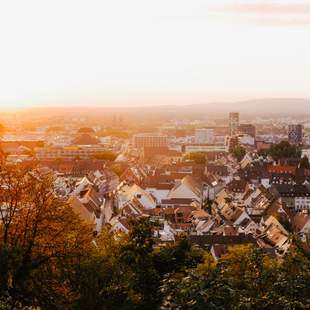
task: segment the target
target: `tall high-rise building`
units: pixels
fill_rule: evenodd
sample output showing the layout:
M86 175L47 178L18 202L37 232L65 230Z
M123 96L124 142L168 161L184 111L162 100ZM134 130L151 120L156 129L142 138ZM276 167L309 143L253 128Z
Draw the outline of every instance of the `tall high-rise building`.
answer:
M229 124L230 134L231 136L236 134L237 131L239 126L239 113L237 112L230 112L229 115Z
M293 124L288 126L288 139L289 143L294 144L298 144L302 143L302 125L300 124Z
M214 142L214 130L211 128L200 128L195 130L195 143L198 144L213 144Z
M239 145L239 140L237 136L226 136L225 139L225 145L228 151L228 152L232 152L235 147Z
M245 134L251 136L255 138L256 134L256 129L254 125L250 124L240 124L238 128L239 133Z

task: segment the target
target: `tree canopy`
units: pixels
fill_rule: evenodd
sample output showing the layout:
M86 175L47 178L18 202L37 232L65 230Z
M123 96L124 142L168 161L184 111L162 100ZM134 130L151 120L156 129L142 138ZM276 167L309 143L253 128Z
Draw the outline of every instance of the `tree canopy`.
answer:
M186 236L179 236L176 242L159 247L154 236L157 228L145 217L129 220L129 233L113 232L106 225L97 237L92 234L92 228L80 220L65 202L54 195L53 182L52 177L21 166L1 166L0 171L0 309L7 309L83 309L232 309L305 309L309 307L310 267L310 257L309 246L303 247L297 238L293 238L289 253L281 260L268 256L259 248L255 246L241 245L232 247L216 262L209 251L205 251L190 244Z
M40 306L52 307L53 304L60 306L66 304L66 300L62 295L68 288L65 278L70 271L63 269L65 265L77 260L86 255L91 244L92 230L83 223L79 219L65 203L53 195L53 183L50 177L21 167L7 166L1 166L0 173L0 285L0 294L6 293L14 299L20 300L23 304L35 305L40 299Z
M114 161L117 157L117 154L111 151L104 151L106 152L102 152L95 154L95 158L97 159L104 160Z
M282 158L299 158L301 154L299 147L291 144L287 141L281 141L280 143L272 145L269 150L265 150L260 152L261 155L270 155L274 160L278 160Z
M186 160L194 161L195 163L200 164L205 164L206 162L206 154L202 152L193 152L188 154L183 158Z
M163 309L307 309L310 303L308 288L310 284L309 270L310 271L309 251L305 251L301 246L295 243L286 259L282 262L264 255L260 249L252 246L240 245L229 249L228 253L215 263L207 254L204 262L195 269L188 270L183 274L178 274L166 278L162 287L163 297Z
M246 152L245 148L241 147L243 146L238 145L233 149L232 153L235 158L240 162L243 158L245 156Z

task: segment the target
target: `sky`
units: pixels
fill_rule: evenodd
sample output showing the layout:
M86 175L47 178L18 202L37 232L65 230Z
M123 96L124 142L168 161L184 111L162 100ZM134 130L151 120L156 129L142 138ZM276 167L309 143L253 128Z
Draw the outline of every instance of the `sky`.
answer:
M29 0L1 0L0 8L0 108L7 109L19 107L65 105L113 105L182 104L241 100L255 98L310 98L310 0L246 0L242 1L224 0Z

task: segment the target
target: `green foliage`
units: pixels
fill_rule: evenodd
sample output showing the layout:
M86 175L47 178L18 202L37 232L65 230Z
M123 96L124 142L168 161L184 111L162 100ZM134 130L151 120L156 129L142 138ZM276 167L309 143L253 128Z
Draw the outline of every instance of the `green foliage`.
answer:
M233 150L232 153L235 158L240 162L243 158L245 156L246 152L245 148L244 148L241 146L237 145Z
M120 261L127 270L128 273L131 280L128 282L126 302L134 308L143 309L155 309L159 301L159 297L157 293L160 283L160 278L153 264L153 247L154 243L153 234L153 228L151 223L145 217L138 220L130 220L130 226L131 226L127 241L120 249Z
M155 250L153 255L155 267L159 274L164 275L169 273L178 272L184 269L190 268L194 268L198 264L202 262L203 252L199 249L191 247L188 240L184 235L174 244Z
M95 158L97 159L104 160L113 161L117 158L117 154L111 151L104 151L106 152L102 152L95 154Z
M310 300L307 288L310 284L309 270L310 271L309 251L304 250L297 241L293 241L291 251L282 263L275 259L270 258L264 255L260 249L250 246L237 246L229 250L217 263L212 263L208 257L208 263L201 265L195 270L190 270L186 273L182 275L178 274L168 277L163 281L162 292L164 296L162 309L307 309L310 304Z
M206 154L202 152L194 152L190 153L185 156L184 155L184 160L188 160L193 161L198 164L205 164L206 162Z
M9 294L8 292L4 292L0 297L0 309L3 310L40 310L40 307L24 306L21 302L13 300L13 299Z
M23 166L12 166L0 165L0 205L6 207L6 213L0 212L0 295L8 293L13 303L20 302L24 305L38 305L45 309L62 308L72 301L69 287L67 285L67 273L72 272L69 267L73 260L80 260L87 252L92 240L92 229L83 223L64 202L50 194L53 190L53 181L48 175L42 175Z
M148 218L129 219L129 233L112 232L105 226L98 236L93 237L90 228L77 218L67 205L50 195L51 185L47 179L31 178L29 174L13 167L0 170L1 184L11 185L0 187L0 194L1 203L7 205L11 211L8 218L0 218L0 309L34 309L33 306L47 309L216 309L308 309L310 304L309 292L310 282L310 256L309 247L303 245L294 237L287 255L282 260L268 257L257 246L241 245L229 248L227 253L216 262L209 252L205 252L191 245L185 236L180 236L175 243L158 247L154 238L155 229Z
M280 143L272 145L269 150L265 150L259 153L261 155L270 155L274 160L278 160L282 158L299 158L301 154L300 150L297 146L293 145L286 141L281 141Z

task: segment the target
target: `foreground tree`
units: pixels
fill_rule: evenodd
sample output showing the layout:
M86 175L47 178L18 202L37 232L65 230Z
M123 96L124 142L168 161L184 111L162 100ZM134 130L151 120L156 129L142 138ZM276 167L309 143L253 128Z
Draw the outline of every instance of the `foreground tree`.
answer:
M0 309L32 309L37 306L43 309L153 309L231 309L309 309L310 265L310 255L308 247L293 238L289 252L282 260L266 256L258 247L242 245L229 248L226 254L216 262L208 252L203 252L191 245L184 235L173 244L158 247L154 238L153 224L146 218L134 219L130 220L129 234L111 232L110 227L105 227L95 239L92 234L92 228L87 226L76 217L68 206L53 194L53 179L48 175L43 175L37 170L30 170L21 166L1 166L0 181Z
M0 292L8 292L13 299L20 300L25 304L38 305L50 308L68 303L74 296L71 296L64 277L66 269L71 262L85 256L91 244L92 232L91 228L83 224L66 204L55 196L53 190L53 179L48 175L42 175L37 171L28 169L21 166L10 166L2 165L0 172L0 275Z
M245 147L244 149L242 146L237 145L233 150L232 152L233 156L238 160L239 163L242 160L246 153Z
M192 269L183 274L176 274L168 277L164 280L162 288L163 300L162 309L308 309L310 304L308 290L310 283L310 272L309 250L305 250L297 241L293 240L290 252L282 262L264 255L261 250L252 246L234 246L216 264L208 254L203 264L199 265L197 269Z

